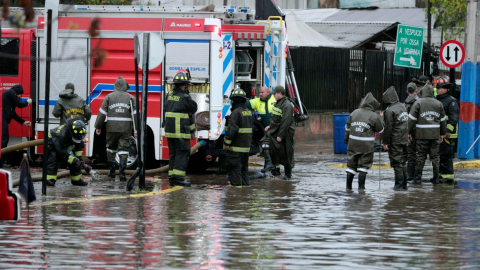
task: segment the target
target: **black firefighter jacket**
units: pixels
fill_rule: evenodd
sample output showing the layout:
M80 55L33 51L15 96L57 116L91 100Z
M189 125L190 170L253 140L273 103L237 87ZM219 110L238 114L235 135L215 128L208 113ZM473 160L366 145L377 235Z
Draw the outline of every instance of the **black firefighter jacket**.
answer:
M177 87L168 93L167 98L165 104L165 137L169 138L186 139L191 139L191 133L195 132L195 124L192 122L191 117L197 110L197 104L190 96L187 92Z
M136 113L135 102L135 98L126 92L129 86L125 80L120 76L115 83L114 88L114 92L107 95L104 100L99 111L95 124L95 129L102 129L106 118L107 122L107 132L118 133L126 133L131 134L134 121L132 115Z
M225 133L224 144L230 146L230 151L242 153L249 153L253 134L254 121L251 110L247 109L244 103L235 105L231 109L231 114L229 118L228 125L225 126Z
M404 105L399 102L398 96L393 85L384 92L383 96L383 100L388 106L384 113L385 127L383 139L385 144L393 144L406 145L408 142L408 114L406 109Z
M457 125L459 118L460 110L458 102L455 98L448 94L444 94L442 95L437 95L437 100L441 102L444 108L446 116L446 126L447 132L451 133L451 137L449 138L458 138Z
M83 99L74 93L72 89L66 89L59 93L60 98L55 105L53 109L52 113L55 117L60 118L60 123L61 125L65 124L66 120L74 117L79 116L82 121L87 124L91 117L92 112L90 108Z
M275 161L285 166L294 167L294 142L295 126L293 105L285 96L275 103L272 109L271 115L270 128L267 133L270 137L271 142L270 145L270 151L276 156ZM282 142L278 143L276 138L278 137L282 138Z
M430 85L426 85L421 91L421 98L415 103L413 105L409 114L409 123L408 121L409 134L412 134L413 129L415 128L415 139L439 139L441 135L446 135L446 119L444 109L442 103L433 98L433 87Z
M22 102L20 97L18 97L16 92L12 89L7 89L2 95L2 115L3 121L5 121L9 124L13 118L14 119L19 123L22 124L26 121L19 116L17 114L15 110L16 107L21 108L28 106L28 102L26 101Z
M371 93L367 93L360 105L360 108L352 112L347 121L345 128L345 132L344 141L349 151L360 153L369 153L374 152L374 148L375 132L382 133L383 131L383 124L380 116L374 110L380 107L380 103L375 99Z
M72 164L74 157L70 155L68 151L72 151L77 158L81 158L83 152L84 146L84 141L80 140L75 140L71 132L74 119L67 119L67 123L56 128L51 129L48 134L48 142L49 148L53 148L57 154L57 160L60 162L66 162Z

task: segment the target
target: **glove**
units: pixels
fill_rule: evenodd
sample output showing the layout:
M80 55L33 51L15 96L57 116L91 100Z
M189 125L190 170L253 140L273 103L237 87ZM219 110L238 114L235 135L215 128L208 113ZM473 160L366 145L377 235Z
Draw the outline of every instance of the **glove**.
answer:
M86 166L85 164L84 169L86 172L86 173L90 173L90 172L92 169L92 167L87 165Z

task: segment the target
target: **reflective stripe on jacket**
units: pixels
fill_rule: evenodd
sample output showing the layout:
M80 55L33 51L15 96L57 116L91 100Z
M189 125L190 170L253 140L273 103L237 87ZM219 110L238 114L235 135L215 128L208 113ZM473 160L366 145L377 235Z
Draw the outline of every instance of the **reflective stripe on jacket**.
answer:
M253 135L253 120L252 112L242 103L238 105L232 106L231 110L231 114L228 121L228 124L225 128L225 133L224 144L230 146L229 151L244 153L249 153L252 139Z
M270 125L270 118L272 110L272 108L275 106L273 105L276 101L273 95L271 93L267 98L267 99L268 100L264 101L259 98L255 98L248 101L245 104L248 109L254 109L257 111L261 118L261 122L266 126Z
M195 132L195 123L191 120L191 116L197 111L197 105L187 93L183 90L177 87L176 86L173 90L168 93L165 104L165 136L168 138L187 139L191 139L191 133Z

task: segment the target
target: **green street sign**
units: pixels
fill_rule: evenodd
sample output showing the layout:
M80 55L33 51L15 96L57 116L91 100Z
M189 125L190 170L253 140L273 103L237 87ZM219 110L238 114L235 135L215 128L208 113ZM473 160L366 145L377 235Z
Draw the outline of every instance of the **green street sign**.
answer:
M424 28L398 24L397 36L395 53L394 60L394 65L398 66L415 68L419 69L421 65L424 33Z

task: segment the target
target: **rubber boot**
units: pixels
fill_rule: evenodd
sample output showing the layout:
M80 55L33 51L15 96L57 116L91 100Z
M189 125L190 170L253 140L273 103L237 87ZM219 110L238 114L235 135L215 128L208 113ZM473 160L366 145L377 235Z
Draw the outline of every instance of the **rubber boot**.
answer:
M127 165L126 163L120 163L119 168L119 175L120 181L125 181L127 180L125 174L125 172Z
M352 183L355 175L351 173L347 172L346 188L347 190L351 190L352 188Z
M272 170L271 169L271 173L273 176L277 176L281 175L280 168L276 168Z
M407 190L408 189L407 184L408 179L407 168L405 165L403 168L403 190Z
M51 180L47 180L46 183L47 186L55 186L56 182L56 180L55 180L49 179Z
M364 190L365 188L366 174L359 174L358 177L358 189L360 190Z
M184 186L188 187L192 185L191 184L189 180L182 178L171 177L169 180L171 186Z
M413 180L413 184L422 185L422 177L423 171L421 170L416 170L415 173L415 175Z
M285 175L283 179L284 180L291 180L292 174L292 169L289 167L285 167Z
M412 181L414 179L415 171L415 164L410 164L410 162L407 166L407 172L408 176L407 177L407 181Z
M433 177L431 181L433 185L438 185L439 183L439 170L433 170Z
M395 175L395 184L393 189L396 191L399 191L404 189L403 184L404 179L403 175Z
M272 162L272 160L270 154L264 154L265 161L265 165L264 169L261 170L261 172L268 172L275 169L275 167Z
M109 164L110 172L109 171L108 177L113 178L115 178L116 174L115 169L115 162L111 161L110 161L107 163Z
M81 179L76 181L71 180L71 184L75 186L87 186L88 184L88 182L86 182Z

